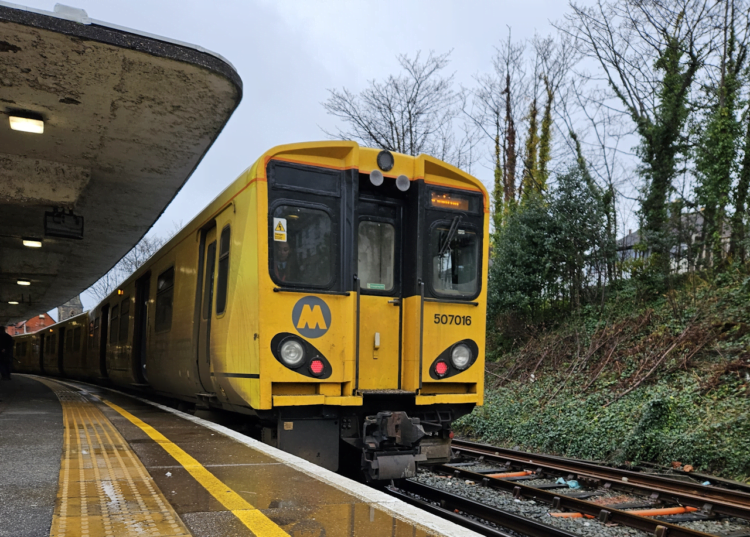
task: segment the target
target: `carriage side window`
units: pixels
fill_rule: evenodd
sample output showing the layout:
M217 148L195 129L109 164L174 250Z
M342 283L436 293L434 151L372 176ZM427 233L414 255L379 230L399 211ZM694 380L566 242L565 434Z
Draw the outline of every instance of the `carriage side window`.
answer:
M57 335L55 334L54 334L50 336L48 345L47 346L47 353L50 355L54 355L56 352Z
M110 344L116 343L118 339L118 333L119 321L118 323L119 315L119 306L115 306L111 308L110 321L110 339L109 337Z
M216 314L223 314L226 308L226 303L228 283L229 257L230 241L230 227L226 226L222 231L220 239L218 275L217 283Z
M70 353L73 349L73 332L71 329L67 329L65 333L64 340L65 351Z
M474 232L449 223L441 223L432 229L430 241L430 250L432 286L435 292L439 295L457 297L464 296L468 297L476 295L479 289L479 264L480 240Z
M82 327L76 327L73 333L73 343L72 343L74 352L75 351L80 351L81 349Z
M126 342L128 338L129 318L129 312L130 300L131 299L127 298L121 302L120 309L119 342Z
M207 319L211 316L212 307L215 272L216 248L216 241L212 241L208 246L206 252L203 303L203 319Z
M393 289L394 275L395 229L393 225L386 223L370 221L363 221L359 223L358 238L358 275L363 290L384 291L389 291Z
M322 210L286 205L281 205L274 210L271 226L272 249L269 269L273 280L280 285L291 285L325 287L332 283L334 273L333 268L335 253L331 219L327 212Z
M169 330L171 326L173 305L174 285L174 266L167 270L158 276L157 281L156 307L155 318L155 331L161 331Z

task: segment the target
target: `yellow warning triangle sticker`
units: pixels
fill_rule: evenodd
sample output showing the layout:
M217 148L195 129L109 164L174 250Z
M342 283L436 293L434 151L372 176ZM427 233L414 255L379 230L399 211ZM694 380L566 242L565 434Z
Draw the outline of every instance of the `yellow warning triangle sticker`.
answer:
M285 232L285 230L281 222L279 222L276 227L274 231L281 232Z

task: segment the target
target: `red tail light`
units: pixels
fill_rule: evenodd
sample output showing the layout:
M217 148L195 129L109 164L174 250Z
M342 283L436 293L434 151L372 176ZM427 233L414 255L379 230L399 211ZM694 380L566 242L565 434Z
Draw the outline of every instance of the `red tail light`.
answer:
M322 373L324 369L324 365L322 361L318 359L314 359L310 364L310 370L312 374L317 376L321 374Z
M447 373L448 369L448 367L447 363L443 361L439 361L435 366L435 371L437 375L442 377L443 376Z

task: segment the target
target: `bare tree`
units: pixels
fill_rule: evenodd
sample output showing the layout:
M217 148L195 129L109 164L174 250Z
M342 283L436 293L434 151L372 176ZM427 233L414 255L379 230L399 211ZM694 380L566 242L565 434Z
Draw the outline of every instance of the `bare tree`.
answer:
M132 249L109 271L88 289L98 301L103 300L118 288L118 286L141 266L165 244L169 239L146 236Z
M456 125L463 104L463 92L454 90L454 75L445 76L443 72L449 63L450 52L438 55L432 52L422 61L419 51L413 59L403 54L397 57L404 73L389 76L385 81L370 80L368 87L357 94L346 88L329 90L329 98L323 105L328 113L341 119L346 127L336 129L336 133L325 133L335 138L355 140L365 145L415 156L421 153L429 154L463 168L470 168L475 142L474 130L465 124L460 127Z

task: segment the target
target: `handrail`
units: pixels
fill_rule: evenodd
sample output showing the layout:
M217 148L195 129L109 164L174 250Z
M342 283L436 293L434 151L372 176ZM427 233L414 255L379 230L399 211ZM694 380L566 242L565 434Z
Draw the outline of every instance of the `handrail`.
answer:
M423 386L422 374L423 376L423 342L424 320L424 305L425 301L424 290L425 285L423 280L419 279L418 283L420 290L420 319L419 342L419 391L420 393Z
M361 283L358 275L354 275L354 279L356 292L356 324L355 331L356 329L355 338L355 379L353 395L357 394L359 387L360 352L360 313Z

